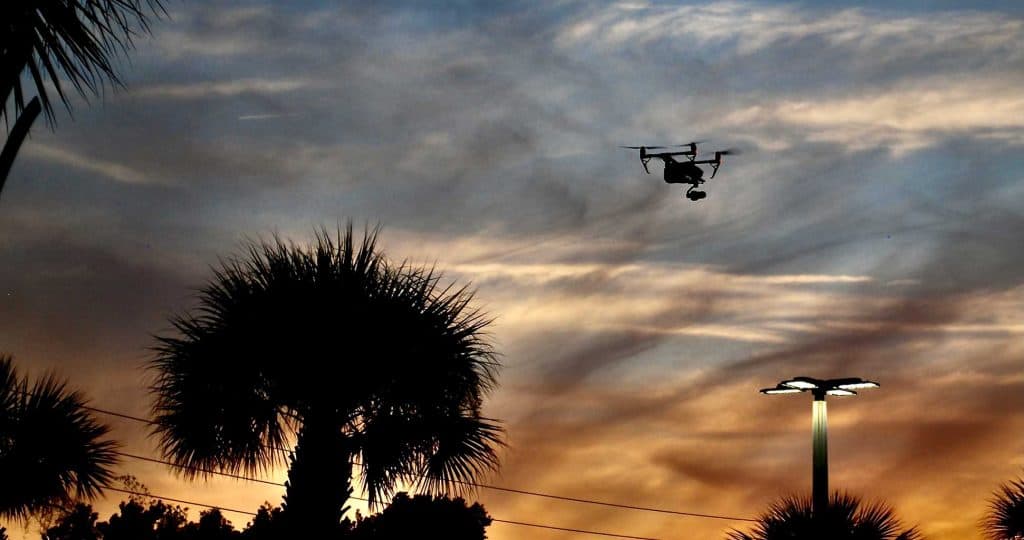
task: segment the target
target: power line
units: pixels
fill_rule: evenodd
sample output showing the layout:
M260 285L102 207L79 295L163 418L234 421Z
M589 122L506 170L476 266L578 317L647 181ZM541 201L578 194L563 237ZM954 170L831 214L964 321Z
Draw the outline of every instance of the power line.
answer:
M515 521L491 518L493 522L524 526L579 533L628 539L639 540L658 540L660 539L649 537L624 535L570 528L559 527Z
M477 484L471 482L455 481L461 483L489 489L558 500L625 509L693 517L732 521L741 521L756 522L756 519L735 517L731 516L680 511L631 505L571 497L496 486Z
M257 513L249 511L235 509L212 505L181 499L159 496L137 491L111 487L104 488L104 489L128 494L156 499L164 501L168 501L214 509L253 516L257 516Z
M219 471L193 466L186 466L174 464L173 462L119 451L114 451L114 453L121 456L143 461L168 465L172 467L179 468L189 469L204 473L218 475L236 479L243 480L277 486L284 487L284 483L277 482L250 477Z
M568 528L549 525L491 518L493 522L553 530L571 532L632 540L661 540L656 538L619 534L581 529ZM182 499L161 496L143 492L113 487L108 487L109 490L142 497L202 507L252 516L258 516L256 512L235 509ZM367 500L359 497L349 497L358 500Z
M715 514L691 512L602 501L565 496L466 481L453 480L455 483L492 490L564 501L608 507L673 515L730 521L757 522L757 519ZM92 407L84 407L89 410L122 418L152 425L156 425L155 421L143 418ZM240 479L266 483L267 481L208 470L195 469L210 474L219 474ZM182 467L173 463L147 458L128 455L133 458L164 463L173 467ZM274 447L268 447L276 450L288 452L288 450ZM360 462L353 462L354 465L360 465Z
M108 415L122 418L152 425L158 424L152 420L130 415L97 408L85 405L82 405L82 408L88 410Z

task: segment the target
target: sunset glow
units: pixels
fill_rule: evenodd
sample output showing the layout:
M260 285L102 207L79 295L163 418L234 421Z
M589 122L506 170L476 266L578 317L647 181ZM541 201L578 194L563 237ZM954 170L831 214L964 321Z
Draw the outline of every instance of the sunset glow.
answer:
M994 489L1024 471L1024 55L1024 6L1016 2L820 1L605 2L291 2L177 0L123 67L124 88L58 115L55 130L37 122L0 197L0 349L32 376L53 370L105 411L149 419L154 336L170 332L169 316L190 309L220 260L240 253L244 239L280 237L306 246L319 228L381 226L380 249L395 262L437 268L448 282L475 288L474 304L495 319L488 329L504 365L483 410L508 429L499 472L464 494L498 519L659 539L723 539L784 494L811 495L810 396L769 396L817 389L800 378L864 377L829 389L829 402L829 481L832 488L891 504L905 524L919 526L929 540L982 540L979 525ZM161 463L125 457L117 470L135 476L154 494L252 512L265 501L280 505L285 466L265 471L262 483L219 477L191 482ZM701 153L737 147L697 203L662 181L660 161L645 175L635 153L618 145L687 143L702 140ZM147 424L97 412L128 455L161 458ZM491 540L584 540L590 535L497 522L486 530ZM105 520L126 495L110 492L94 505ZM8 527L12 539L39 538L37 522ZM252 516L225 512L238 529ZM364 501L352 500L350 515L369 512ZM567 499L583 499L645 509L596 505Z

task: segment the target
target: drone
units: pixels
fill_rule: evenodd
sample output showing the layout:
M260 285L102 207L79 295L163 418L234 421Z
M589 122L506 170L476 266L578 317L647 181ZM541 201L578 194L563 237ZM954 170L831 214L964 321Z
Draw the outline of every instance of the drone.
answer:
M671 184L690 184L685 196L692 201L698 201L707 197L707 193L696 188L706 181L704 177L704 170L697 165L711 165L712 173L709 179L714 177L722 163L722 156L739 153L733 149L716 151L714 159L696 160L698 140L684 145L664 146L622 146L621 148L639 150L640 160L646 173L650 174L647 164L653 158L660 158L664 163L664 182ZM687 148L686 150L655 153L649 153L648 150L667 149L673 148ZM677 161L674 156L687 156L685 161Z

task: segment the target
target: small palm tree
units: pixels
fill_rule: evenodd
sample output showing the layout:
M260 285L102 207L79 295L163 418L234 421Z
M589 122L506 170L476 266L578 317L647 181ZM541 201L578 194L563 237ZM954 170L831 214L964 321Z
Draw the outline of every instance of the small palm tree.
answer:
M356 247L350 225L334 237L321 230L313 246L306 248L275 241L249 244L246 259L224 262L200 293L198 309L171 321L178 335L159 337L152 367L156 370L154 417L163 452L187 476L203 475L200 470L259 473L288 459L289 473L284 508L290 522L317 535L331 534L339 524L351 487L354 460L371 504L388 499L398 484L413 483L430 492L458 491L479 475L496 468L502 430L497 422L480 416L483 398L495 385L496 356L483 331L490 321L470 305L472 294L464 288L441 287L435 271L388 263L376 249L376 231L367 232ZM294 451L282 450L294 440Z
M989 512L984 519L982 524L986 537L992 540L1024 540L1024 478L1019 478L1000 486L990 501Z
M812 512L812 502L810 497L786 497L771 504L768 510L759 517L752 532L731 531L728 536L729 540L918 540L923 537L916 528L904 529L891 507L881 503L864 505L859 498L848 494L834 493L824 511Z
M65 83L69 83L82 97L101 94L107 81L115 86L120 84L114 65L116 58L131 48L133 36L149 30L148 19L150 15L160 16L164 11L160 0L5 0L0 3L0 96L0 116L9 127L12 122L8 115L13 111L16 119L0 155L0 191L18 151L32 124L42 110L52 122L54 110L48 83L61 101L70 109ZM25 74L30 78L37 96L29 100L22 81ZM9 112L8 104L12 99L14 104Z
M0 478L4 479L6 487L0 491L0 516L11 519L23 519L34 513L70 503L75 498L94 498L114 479L112 468L117 462L116 443L106 438L109 428L97 422L85 407L85 401L78 392L69 391L64 383L49 374L29 385L28 378L19 375L8 356L0 356Z

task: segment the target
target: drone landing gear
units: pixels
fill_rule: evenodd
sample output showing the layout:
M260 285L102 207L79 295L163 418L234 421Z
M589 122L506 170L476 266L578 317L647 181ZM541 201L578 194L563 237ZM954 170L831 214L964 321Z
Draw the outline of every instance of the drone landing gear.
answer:
M697 201L706 198L707 195L706 192L699 190L695 190L696 186L692 186L687 190L686 197L692 201Z

